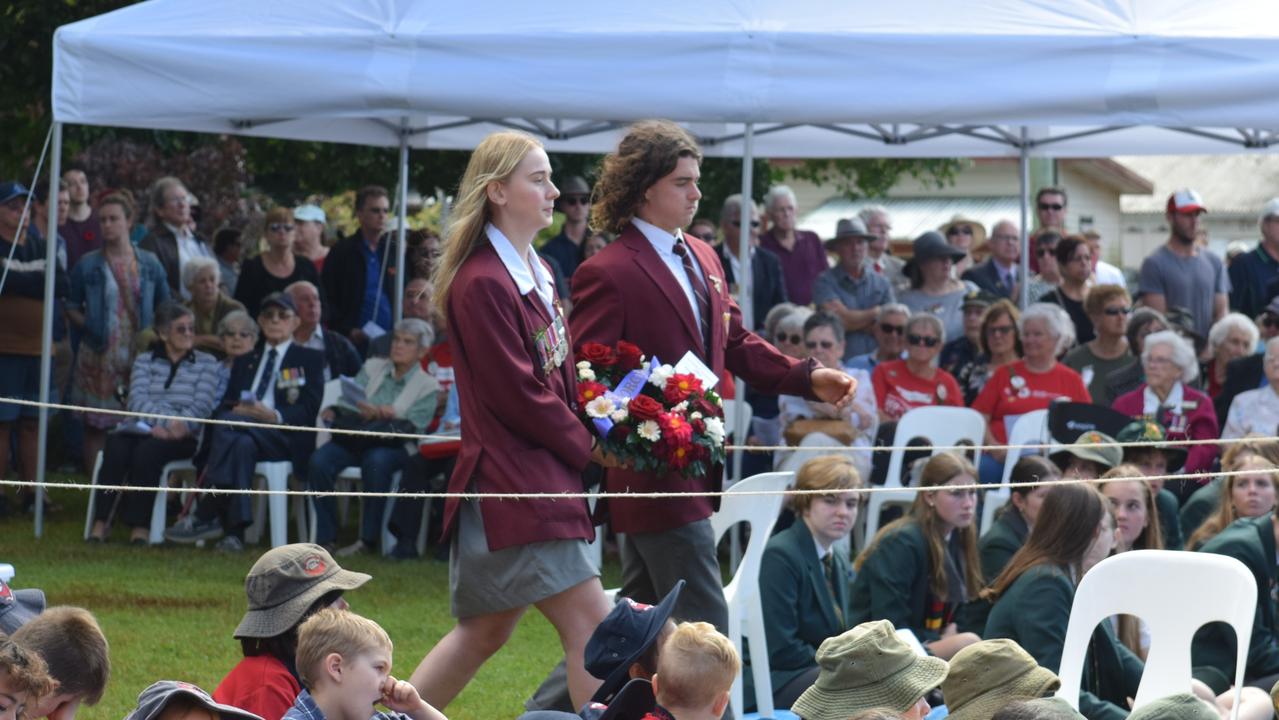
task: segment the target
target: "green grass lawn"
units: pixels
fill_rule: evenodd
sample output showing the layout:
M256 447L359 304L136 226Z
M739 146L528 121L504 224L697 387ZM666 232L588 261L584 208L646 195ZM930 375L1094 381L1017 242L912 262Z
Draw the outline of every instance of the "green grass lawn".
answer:
M52 498L62 508L46 518L44 537L35 540L32 518L15 513L0 521L0 561L15 565L14 586L43 588L51 604L81 605L95 613L111 645L112 679L101 704L81 711L80 718L118 720L134 707L137 693L156 679L177 679L192 682L210 691L240 657L239 643L230 636L246 608L243 578L265 547L251 547L239 556L188 547L135 548L124 543L125 534L118 527L113 544L89 546L82 541L86 496L78 491L53 491ZM369 573L374 579L347 597L354 611L380 622L395 642L394 674L406 679L421 658L454 624L449 612L447 563L429 560L398 562L365 556L341 561L346 568ZM535 611L527 614L509 644L484 667L472 683L446 711L455 720L513 718L522 711L522 704L560 657L559 641L550 625ZM606 564L605 585L616 586L620 577L615 560Z

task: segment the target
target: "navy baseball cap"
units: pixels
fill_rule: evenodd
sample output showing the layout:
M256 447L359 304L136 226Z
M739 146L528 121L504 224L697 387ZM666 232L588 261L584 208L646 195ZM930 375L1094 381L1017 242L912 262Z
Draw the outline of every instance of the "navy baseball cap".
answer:
M606 703L629 681L629 669L655 642L671 615L685 582L682 578L669 593L655 606L636 602L628 598L622 598L598 626L586 644L585 653L585 668L592 676L605 680L591 700Z
M26 186L19 182L15 181L10 181L0 184L0 204L5 203L15 198L31 196L31 192Z
M268 308L273 306L281 309L285 309L292 313L296 313L296 307L289 293L281 292L277 291L269 294L260 301L259 308L259 314Z

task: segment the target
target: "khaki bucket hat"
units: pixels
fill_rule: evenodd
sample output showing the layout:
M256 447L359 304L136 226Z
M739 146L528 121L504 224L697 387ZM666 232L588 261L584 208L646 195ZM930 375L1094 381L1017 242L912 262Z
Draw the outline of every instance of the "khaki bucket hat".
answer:
M273 548L262 555L246 575L245 586L249 608L234 633L235 638L269 638L282 634L298 623L307 609L326 593L335 590L347 591L357 588L371 579L371 575L344 570L322 546L306 543L298 543Z
M1054 673L1038 665L1034 658L1012 639L994 639L976 643L959 651L950 661L948 676L941 686L950 718L957 720L989 720L994 713L1011 702L1045 697L1058 690L1061 683Z

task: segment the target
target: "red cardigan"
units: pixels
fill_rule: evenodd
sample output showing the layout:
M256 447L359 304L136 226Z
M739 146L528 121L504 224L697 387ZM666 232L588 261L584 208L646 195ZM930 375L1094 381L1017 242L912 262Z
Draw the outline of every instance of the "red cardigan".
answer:
M1168 441L1187 440L1218 439L1221 435L1212 399L1206 394L1183 384L1183 402L1181 407L1183 419L1178 420L1170 410L1165 410L1162 417L1156 419L1165 429ZM1214 444L1187 446L1188 455L1184 470L1188 473L1209 471L1220 449ZM1115 399L1111 408L1134 418L1143 416L1144 402L1143 393L1147 386L1144 382L1138 388ZM1207 481L1199 479L1200 484Z

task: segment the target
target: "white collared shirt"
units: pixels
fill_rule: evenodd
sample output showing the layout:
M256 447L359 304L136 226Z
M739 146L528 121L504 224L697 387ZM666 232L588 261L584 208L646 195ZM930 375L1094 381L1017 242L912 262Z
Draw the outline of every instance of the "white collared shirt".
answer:
M197 239L191 231L185 226L179 229L165 222L165 226L174 234L176 247L178 254L178 262L179 270L184 267L193 257L212 257L207 247ZM190 292L184 284L180 289L183 300L191 300Z
M274 347L277 353L274 365L268 369L265 359L273 346L265 344L263 348L263 360L260 364L248 389L255 394L263 372L270 372L270 380L264 397L259 401L264 405L273 410L275 409L275 386L284 357L293 342L291 338Z
M1177 381L1169 392L1166 400L1161 403L1154 391L1147 385L1143 391L1143 414L1154 417L1161 406L1169 408L1175 414L1183 414L1182 407L1184 396L1182 383Z
M532 245L528 246L526 258L521 258L513 244L493 223L488 223L485 229L487 235L508 273L516 284L519 294L526 295L533 290L542 302L553 321L557 317L553 280L539 259Z
M743 275L742 264L739 255L735 252L731 252L726 245L724 248L725 253L728 257L731 270L738 287L743 286ZM755 246L750 246L748 254L748 258L752 263L755 252Z
M701 327L702 320L691 282L685 270L682 258L674 252L675 243L682 234L678 229L675 236L639 218L632 218L631 222L645 236L656 251L659 257L668 268L683 290L692 312L697 326ZM704 272L691 250L689 255L703 282L706 281Z

